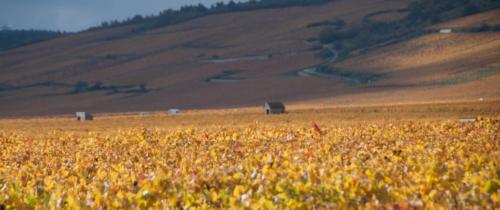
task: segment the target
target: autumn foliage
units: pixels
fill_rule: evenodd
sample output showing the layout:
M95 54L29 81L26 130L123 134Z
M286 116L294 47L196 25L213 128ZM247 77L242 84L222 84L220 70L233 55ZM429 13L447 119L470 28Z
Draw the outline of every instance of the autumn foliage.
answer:
M9 209L89 208L93 209L150 208L214 209L225 208L278 209L315 208L322 209L343 208L396 209L423 208L428 209L445 208L468 209L476 207L486 209L500 206L499 147L500 120L487 118L474 123L463 124L453 121L425 122L409 122L379 125L367 123L360 126L339 127L326 125L307 127L291 124L287 126L227 126L204 128L149 129L145 128L118 130L112 133L89 132L81 133L54 131L47 135L30 135L19 132L0 132L0 205Z

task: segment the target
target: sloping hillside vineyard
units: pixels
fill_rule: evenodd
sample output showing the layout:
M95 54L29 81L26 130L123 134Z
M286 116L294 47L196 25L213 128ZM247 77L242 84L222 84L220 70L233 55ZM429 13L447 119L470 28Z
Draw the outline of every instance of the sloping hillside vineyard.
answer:
M488 0L396 0L316 0L300 1L267 0L242 3L219 4L209 8L199 5L183 7L179 10L168 10L156 16L134 18L120 22L112 21L97 28L18 48L0 52L0 117L67 114L80 110L92 112L117 112L163 110L170 108L197 109L255 106L269 100L340 105L394 103L419 103L443 101L498 100L500 93L498 50L500 46L497 16L500 2ZM439 34L440 28L451 28L453 33Z

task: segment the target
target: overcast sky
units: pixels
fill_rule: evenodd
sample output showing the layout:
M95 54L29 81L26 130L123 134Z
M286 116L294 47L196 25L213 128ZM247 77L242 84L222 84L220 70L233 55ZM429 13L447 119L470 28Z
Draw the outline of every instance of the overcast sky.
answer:
M0 26L7 26L16 29L42 29L72 31L77 31L85 29L91 26L95 26L106 20L120 20L138 14L146 15L155 14L165 9L172 8L178 8L183 5L196 4L201 3L208 6L221 1L227 2L229 0L0 0Z

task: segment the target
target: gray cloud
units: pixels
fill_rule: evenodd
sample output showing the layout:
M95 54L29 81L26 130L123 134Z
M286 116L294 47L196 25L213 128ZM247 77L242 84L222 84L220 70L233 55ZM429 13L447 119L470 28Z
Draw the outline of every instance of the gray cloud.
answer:
M99 25L102 21L119 19L120 20L137 14L146 15L156 14L161 11L170 8L178 8L183 5L197 4L201 3L209 6L222 0L0 0L0 26L4 25L18 29L44 29L55 30L76 31L85 29L89 27Z

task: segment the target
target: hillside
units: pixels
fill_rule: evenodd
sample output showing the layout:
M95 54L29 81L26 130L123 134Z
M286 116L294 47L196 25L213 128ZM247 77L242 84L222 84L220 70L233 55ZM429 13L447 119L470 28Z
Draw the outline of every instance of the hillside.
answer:
M500 66L500 32L455 33L447 34L432 33L389 44L338 60L332 57L328 66L341 69L338 74L328 74L308 73L308 69L326 61L317 54L323 47L316 39L324 27L308 27L312 24L328 20L343 20L347 28L359 26L367 16L382 13L371 18L376 21L391 21L399 19L406 14L387 14L382 11L398 11L406 8L411 0L392 1L384 0L339 0L323 5L269 9L213 15L170 26L137 33L130 33L141 26L131 25L88 31L0 53L0 116L12 116L65 114L80 110L96 112L114 112L156 110L163 110L174 107L182 109L257 106L267 100L280 100L297 103L319 103L341 105L375 103L407 103L479 99L494 100L500 98L500 78L498 74ZM434 27L469 27L497 20L498 10L478 14L450 21Z

